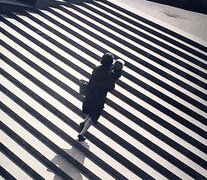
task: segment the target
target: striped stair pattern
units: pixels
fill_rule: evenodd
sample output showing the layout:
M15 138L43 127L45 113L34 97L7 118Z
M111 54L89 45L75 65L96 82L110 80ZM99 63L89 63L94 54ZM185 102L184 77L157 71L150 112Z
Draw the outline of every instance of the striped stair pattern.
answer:
M22 7L19 11L0 15L0 82L1 96L0 147L0 174L3 179L73 179L77 180L92 179L128 179L132 180L145 179L171 180L183 179L188 180L193 179L202 180L207 179L207 61L207 47L205 42L199 42L193 39L159 24L152 20L109 0L107 1L91 1L72 3L65 1L58 1L46 9L38 9L26 10ZM87 140L83 142L77 142L78 124L83 121L81 117L81 109L83 98L79 93L79 79L89 79L93 68L98 65L100 57L107 51L112 52L116 58L120 58L126 61L122 77L118 80L114 91L108 94L104 110L96 126L92 126L86 134Z

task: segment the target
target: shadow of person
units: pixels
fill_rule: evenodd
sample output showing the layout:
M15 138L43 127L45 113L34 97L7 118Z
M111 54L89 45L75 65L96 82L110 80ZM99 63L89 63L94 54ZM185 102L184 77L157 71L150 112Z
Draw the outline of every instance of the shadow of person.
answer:
M66 173L72 178L76 180L83 180L83 178L79 169L78 169L65 159L60 155L56 155L51 161L52 162L56 165L62 170ZM63 149L63 150L75 159L82 164L84 164L85 156L85 154L81 151L77 149L77 148L73 146L71 149ZM56 175L54 176L54 180L62 180L62 178L60 176ZM89 145L85 142L80 143L86 148L89 149ZM52 171L50 170L48 169L48 171Z

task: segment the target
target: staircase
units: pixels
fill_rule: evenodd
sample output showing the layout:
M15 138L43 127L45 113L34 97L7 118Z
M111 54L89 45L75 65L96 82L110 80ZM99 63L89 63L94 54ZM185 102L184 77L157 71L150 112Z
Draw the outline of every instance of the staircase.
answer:
M49 180L70 179L81 180L90 179L117 180L126 179L134 180L143 179L174 179L195 179L202 180L207 179L207 63L207 47L205 43L198 42L184 35L170 29L110 1L93 1L74 3L63 1L57 1L46 9L40 9L19 7L18 12L9 11L0 14L0 66L1 76L0 129L0 151L0 171L2 179L44 179ZM78 124L83 121L81 117L81 110L83 98L79 93L79 79L89 79L93 68L98 65L101 57L107 51L112 52L116 58L120 58L126 61L122 76L116 84L115 90L107 95L107 101L102 115L99 120L97 125L90 128L86 135L87 140L83 142L77 142Z

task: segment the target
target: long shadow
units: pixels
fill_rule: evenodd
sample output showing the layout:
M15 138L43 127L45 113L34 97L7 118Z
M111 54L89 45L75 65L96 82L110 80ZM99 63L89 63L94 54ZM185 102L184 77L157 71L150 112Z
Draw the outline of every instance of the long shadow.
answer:
M83 180L83 177L81 171L78 169L76 167L66 160L61 155L57 155L50 161L52 162L56 165L62 170L72 177L73 179L78 180ZM75 147L73 145L71 149L63 149L64 151L75 159L82 164L84 164L84 162L86 155ZM87 149L89 150L89 145L85 142L80 143ZM53 179L54 180L62 180L61 176L55 175ZM49 168L48 171L50 171Z
M180 8L182 9L191 11L200 13L207 14L207 2L204 0L149 0L147 1L152 1L158 3L167 5Z
M31 107L8 90L8 92L4 87L0 85L0 87L5 94L9 94L10 98L11 98L15 101L29 113L35 117L41 123L45 125L52 131L59 136L64 140L74 147L75 147L86 154L88 158L90 158L93 162L97 164L103 169L104 169L110 174L114 177L119 179L122 180L126 180L126 178L108 164L103 161L102 159L95 155L90 151L75 140L67 134L57 126L52 123L46 118ZM16 122L26 129L46 145L51 149L59 154L63 155L66 160L74 164L74 165L78 165L77 169L78 168L84 172L85 173L86 172L88 177L92 177L96 178L96 177L85 169L84 169L82 165L81 166L76 163L74 163L74 159L77 162L74 158L72 160L69 158L73 156L71 156L54 144L52 141L47 138L37 130L20 117L12 110L2 103L0 101L0 106L2 110L15 120ZM65 116L60 113L59 114L52 112L57 116L64 122L70 126L75 130L77 131L78 129L78 125L71 120L70 118ZM7 74L7 78L12 78L11 76ZM47 107L51 112L52 106L51 108L47 106Z
M41 141L47 146L51 149L58 154L61 154L67 161L71 163L79 169L84 175L90 179L98 180L101 179L97 176L87 168L80 163L75 159L64 151L51 140L49 139L33 127L20 117L14 112L9 108L2 103L0 101L0 106L9 116L14 117L15 120L19 123ZM42 115L23 101L12 93L7 89L4 86L0 85L1 90L6 94L9 93L10 98L14 100L15 101L29 113L35 117L35 118L48 127L57 134L57 135L62 134L62 130L61 130L56 126L49 121ZM70 141L72 140L74 143L75 144L74 140L69 136L66 136L66 139ZM8 76L10 75L8 74L7 74ZM39 178L34 178L37 179Z

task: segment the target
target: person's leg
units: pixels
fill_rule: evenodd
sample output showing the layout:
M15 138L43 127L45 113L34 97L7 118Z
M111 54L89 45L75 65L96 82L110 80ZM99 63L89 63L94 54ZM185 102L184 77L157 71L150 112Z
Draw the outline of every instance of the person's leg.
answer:
M89 116L85 122L84 128L83 129L80 134L81 135L83 136L89 128L93 123L92 119L91 119Z
M89 114L84 114L83 119L85 120L79 124L80 133L82 131L87 120L89 118Z
M84 141L85 140L84 135L87 131L89 128L93 123L92 119L91 119L89 116L85 122L83 129L78 136L79 140L80 141Z

